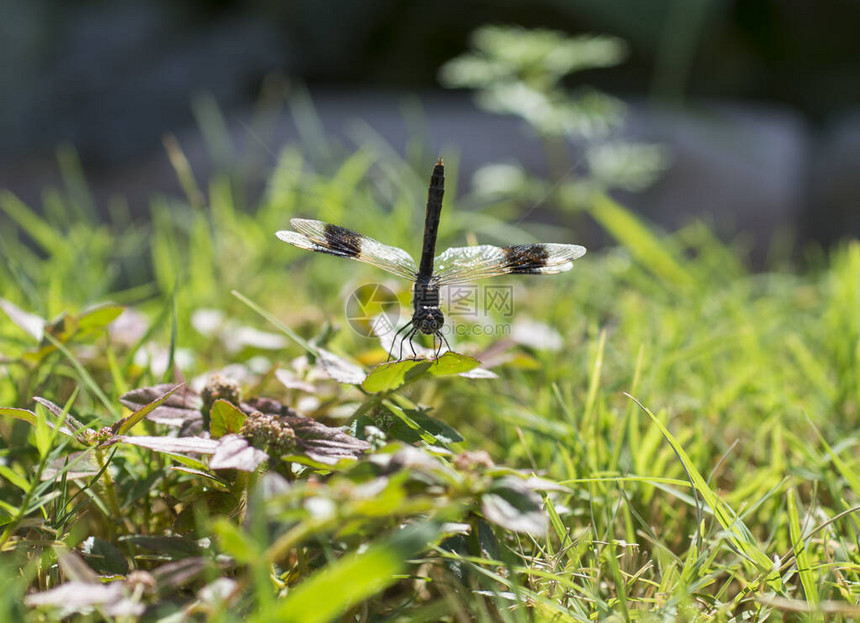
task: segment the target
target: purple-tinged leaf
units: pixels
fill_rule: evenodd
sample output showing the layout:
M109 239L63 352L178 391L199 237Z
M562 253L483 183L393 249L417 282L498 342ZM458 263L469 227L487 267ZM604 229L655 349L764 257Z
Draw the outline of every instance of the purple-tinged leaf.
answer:
M180 453L213 454L218 445L218 440L199 437L169 437L147 436L123 436L114 437L112 441L117 441L161 452L172 453Z
M313 461L317 463L332 466L344 459L356 459L370 449L370 444L348 434L341 428L329 427L311 418L299 415L279 402L268 398L256 398L243 403L242 408L248 413L258 411L267 415L280 416L285 424L289 425L295 434L296 442L295 451L289 455L304 454Z
M102 608L107 615L116 617L121 616L141 616L146 608L142 603L131 601L127 596L127 590L121 582L102 584L73 581L43 592L25 596L24 603L31 607L42 607L46 606L60 609L62 619L74 613L81 613L97 606Z
M183 386L183 383L174 387L169 391L155 400L141 407L129 416L118 421L110 428L115 434L123 434L127 432L167 400Z
M252 472L261 464L268 459L268 455L264 452L253 447L247 439L239 435L229 434L218 440L216 449L210 460L210 468L215 469L236 469L241 471Z
M331 352L318 347L318 361L320 366L328 376L337 382L354 385L358 385L363 382L366 376L362 368L352 363L347 361Z
M56 459L50 462L43 471L41 478L44 481L57 479L65 470L66 478L71 479L90 478L98 474L101 468L94 459L91 449L82 451L74 452Z
M293 389L312 394L317 392L316 386L309 382L297 378L288 371L283 369L279 369L275 371L275 376L280 383L288 389Z
M194 581L208 569L211 569L211 565L207 559L198 556L182 558L176 561L160 566L152 571L152 575L156 580L159 587L168 587L174 589L179 589Z
M89 583L100 583L99 577L76 550L63 550L57 547L58 563L66 578L71 581L77 581Z
M189 387L183 385L181 390L169 395L167 399L148 414L147 419L156 423L178 428L182 427L190 421L202 420L200 409L202 401L199 395ZM142 388L130 391L120 397L120 402L130 410L136 411L161 397L176 387L172 384L163 384L154 386Z
M312 459L324 464L333 465L344 459L357 459L370 449L370 443L353 437L340 428L329 427L311 418L296 416L286 416L286 420L295 432L298 449Z
M64 412L63 408L47 399L38 396L33 398L34 401L40 404L60 420L63 420L71 426L75 433L90 432L95 432L90 429L86 428L83 424L69 414ZM66 432L62 426L59 431L65 434L71 434Z

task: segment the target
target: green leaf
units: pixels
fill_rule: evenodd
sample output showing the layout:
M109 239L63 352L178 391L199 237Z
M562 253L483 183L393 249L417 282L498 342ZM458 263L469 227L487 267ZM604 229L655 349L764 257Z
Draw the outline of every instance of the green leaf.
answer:
M256 540L234 523L222 517L214 520L210 526L216 538L220 550L236 559L239 563L250 564L262 560L266 554L259 548Z
M245 413L243 412L230 402L224 399L217 399L213 404L210 415L210 433L213 438L219 438L229 433L238 434L241 429L246 417Z
M5 479L18 488L25 492L29 491L30 485L28 481L24 477L17 473L9 466L0 464L0 477Z
M8 407L0 407L0 414L27 422L30 424L35 426L37 422L37 418L34 412L24 409Z
M411 360L411 359L380 364L369 373L362 383L362 388L369 392L374 393L392 390L423 375L432 364L425 360Z
M444 445L463 441L464 439L455 429L444 422L432 417L423 409L414 410L410 409L404 409L405 413L409 415L413 421L424 430Z
M380 592L398 580L398 576L407 570L408 560L433 544L440 534L438 527L428 522L410 526L383 540L376 542L361 553L353 552L336 561L306 580L281 600L252 620L260 622L280 622L323 623L337 619L350 608Z
M128 564L125 558L117 547L110 542L102 538L90 536L81 545L81 552L84 558L92 568L100 574L105 575L116 575L128 573Z
M110 304L105 304L89 309L77 318L79 331L97 331L105 328L120 316L126 310L122 306Z
M807 601L811 604L817 606L820 602L814 575L812 570L807 548L803 535L799 518L796 497L796 491L792 488L787 491L787 509L789 521L789 531L798 571Z
M470 356L450 351L446 351L440 358L435 361L429 372L435 376L439 376L458 375L475 369L482 365L480 361Z
M437 376L455 375L470 371L480 366L480 361L471 357L451 351L446 351L438 360L410 359L380 364L370 372L362 383L362 387L367 391L373 393L392 390L408 382L412 382L427 373Z

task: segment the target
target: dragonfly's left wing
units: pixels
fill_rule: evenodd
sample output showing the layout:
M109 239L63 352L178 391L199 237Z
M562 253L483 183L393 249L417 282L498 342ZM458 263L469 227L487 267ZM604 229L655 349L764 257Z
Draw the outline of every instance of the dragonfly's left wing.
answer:
M276 231L277 237L283 241L300 248L347 258L367 263L409 280L414 280L417 272L417 268L413 259L407 252L399 248L387 245L348 229L320 221L305 219L291 219L290 223L296 231Z
M450 248L434 259L434 280L439 286L463 284L490 277L508 274L553 274L571 270L574 261L586 254L586 249L578 245L540 243L499 247L490 245Z

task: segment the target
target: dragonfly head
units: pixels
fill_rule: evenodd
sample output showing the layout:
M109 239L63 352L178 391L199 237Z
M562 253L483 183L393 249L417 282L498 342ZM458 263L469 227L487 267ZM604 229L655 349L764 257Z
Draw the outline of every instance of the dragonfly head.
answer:
M413 317L413 325L422 333L426 335L432 335L438 333L444 324L444 316L441 310L437 307L423 307L416 310Z

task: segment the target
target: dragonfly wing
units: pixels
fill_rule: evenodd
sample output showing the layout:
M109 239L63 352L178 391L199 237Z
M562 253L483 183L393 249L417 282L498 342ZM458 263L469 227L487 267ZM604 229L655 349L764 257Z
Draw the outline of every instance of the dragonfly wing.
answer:
M320 221L305 219L291 219L291 225L296 231L279 231L275 234L281 240L299 248L351 259L372 265L409 280L415 280L417 268L412 257L402 249L384 244L346 228Z
M434 280L439 286L446 285L463 284L490 277L508 274L554 274L571 270L574 261L586 254L586 249L578 245L541 243L499 247L490 245L450 248L434 259Z

